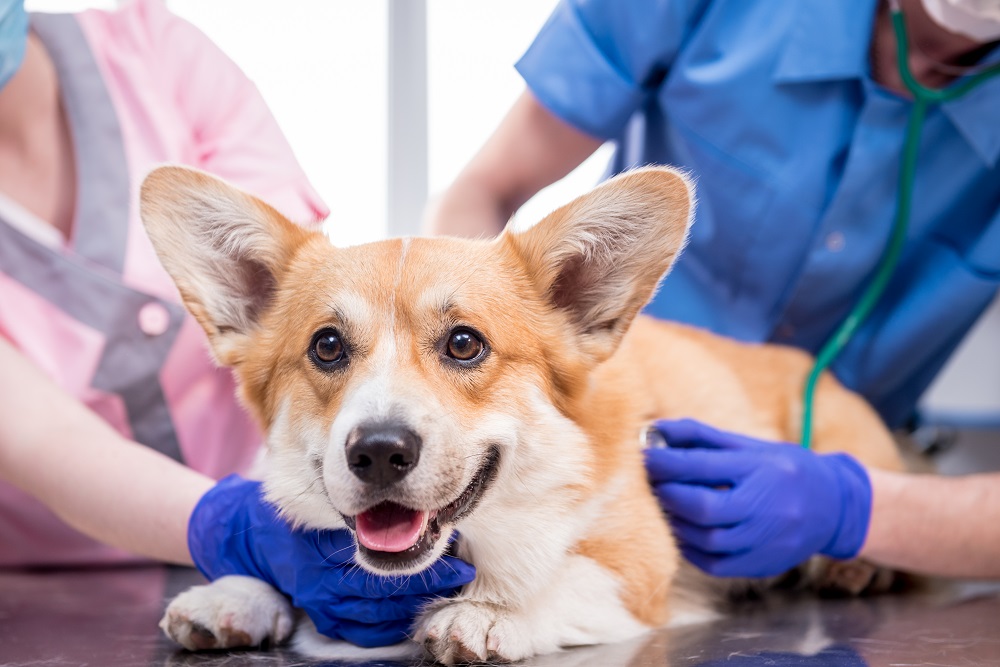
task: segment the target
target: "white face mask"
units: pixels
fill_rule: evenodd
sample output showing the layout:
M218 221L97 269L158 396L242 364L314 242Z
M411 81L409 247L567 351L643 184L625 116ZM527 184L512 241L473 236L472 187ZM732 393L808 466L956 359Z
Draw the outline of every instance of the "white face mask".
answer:
M982 43L986 43L1000 39L1000 0L922 0L927 12L937 24L951 32L965 36Z

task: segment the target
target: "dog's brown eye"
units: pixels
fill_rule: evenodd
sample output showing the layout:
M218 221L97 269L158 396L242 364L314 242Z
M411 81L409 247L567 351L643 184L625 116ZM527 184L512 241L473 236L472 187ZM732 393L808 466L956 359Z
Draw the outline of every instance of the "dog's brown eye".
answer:
M485 348L481 339L471 331L467 329L455 329L449 336L447 347L447 352L448 356L460 361L471 361L476 359L481 356Z
M318 364L323 367L329 367L343 360L345 356L345 351L343 343L336 331L330 329L326 329L319 332L314 336L311 351L311 355Z

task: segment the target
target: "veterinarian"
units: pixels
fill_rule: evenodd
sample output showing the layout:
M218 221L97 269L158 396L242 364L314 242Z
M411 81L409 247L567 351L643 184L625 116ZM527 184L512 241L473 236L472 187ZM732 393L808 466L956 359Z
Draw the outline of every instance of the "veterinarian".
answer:
M902 76L889 2L875 0L726 3L719 0L563 0L516 67L528 86L498 128L427 215L431 232L474 236L498 233L515 210L541 188L564 176L608 140L616 146L608 174L652 162L688 168L697 181L699 204L689 246L646 312L747 341L771 341L818 352L870 284L892 235L901 159L913 97ZM859 555L886 566L947 576L1000 577L1000 475L984 474L958 478L923 477L866 470L846 456L818 456L800 447L778 447L683 420L658 424L672 448L648 451L649 476L690 560L708 572L726 576L775 575L817 553L845 559ZM892 428L912 417L917 400L996 293L1000 276L1000 77L993 77L961 97L928 106L919 140L912 210L898 265L872 312L832 363L841 382L863 394ZM919 84L944 89L964 75L1000 61L1000 0L901 0L911 70Z
M260 433L236 401L232 376L213 366L201 328L184 311L170 279L159 264L137 216L138 183L153 166L162 162L184 163L217 174L260 196L301 224L316 225L328 212L307 180L255 87L205 36L154 1L139 1L116 12L91 11L76 15L26 15L22 1L0 0L0 567L57 566L130 563L150 558L197 566L210 578L242 573L267 580L307 611L322 632L363 645L391 644L402 640L421 601L472 580L473 570L462 562L438 563L430 577L384 581L358 571L350 559L352 541L346 531L293 531L262 499L260 484L230 474L247 470L260 445Z

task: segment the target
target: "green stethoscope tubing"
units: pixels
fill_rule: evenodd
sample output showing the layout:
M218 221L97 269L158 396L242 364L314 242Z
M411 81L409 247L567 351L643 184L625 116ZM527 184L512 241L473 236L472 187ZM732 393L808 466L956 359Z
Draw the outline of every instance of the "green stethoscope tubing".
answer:
M885 290L898 262L906 237L909 225L913 186L922 127L927 109L931 104L945 102L961 97L987 79L1000 75L1000 63L971 75L949 89L933 89L920 84L913 76L908 63L909 47L902 13L897 6L891 9L891 18L897 42L897 57L899 72L904 84L914 98L908 121L900 165L896 213L889 242L873 279L844 321L820 350L806 382L803 394L803 410L801 444L802 448L809 448L811 444L813 413L813 402L816 385L822 373L845 346L870 313Z

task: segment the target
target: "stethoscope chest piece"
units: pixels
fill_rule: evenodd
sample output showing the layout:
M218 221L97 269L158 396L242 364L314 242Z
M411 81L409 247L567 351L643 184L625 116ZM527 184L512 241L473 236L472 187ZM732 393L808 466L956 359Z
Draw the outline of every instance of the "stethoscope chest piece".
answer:
M647 449L663 449L669 446L663 434L657 429L653 423L650 423L639 430L639 443L642 448Z

